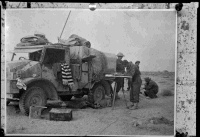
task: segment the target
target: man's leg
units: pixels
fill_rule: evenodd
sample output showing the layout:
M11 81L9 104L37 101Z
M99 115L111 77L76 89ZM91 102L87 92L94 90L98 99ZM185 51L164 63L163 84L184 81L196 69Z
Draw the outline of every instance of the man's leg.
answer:
M154 92L154 94L157 94L158 93L158 89L155 89Z
M133 85L134 84L130 83L130 99L131 105L127 107L129 108L133 106L134 106L134 97L133 92L134 88L133 90Z
M140 88L140 84L136 82L134 83L133 84L133 100L134 106L133 106L130 108L131 110L138 109L139 98Z
M124 78L122 78L122 89L124 92Z
M132 85L134 85L134 93L133 91L134 99L134 103L139 103L139 99L140 89L140 85L137 83Z
M151 98L155 98L157 96L155 95L153 90L147 90L146 92L147 96Z
M140 76L138 78L139 90L139 94L142 94L141 90L142 80Z
M159 92L158 91L157 89L154 89L153 92L154 95L153 98L157 98L157 95L155 95Z
M116 78L117 85L116 90L116 99L120 99L119 95L118 97L118 92L119 92L122 86L122 78Z
M131 81L132 80L128 79L128 86L127 90L130 90L131 86Z

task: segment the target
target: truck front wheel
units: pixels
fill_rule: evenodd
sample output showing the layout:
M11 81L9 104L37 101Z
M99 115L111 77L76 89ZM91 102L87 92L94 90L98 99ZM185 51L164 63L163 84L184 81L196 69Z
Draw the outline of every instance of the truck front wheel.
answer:
M30 106L45 106L47 102L47 98L45 93L43 89L42 88L33 86L33 87L28 88L27 91L24 92L20 98L19 105L20 110L23 114L28 115L29 115L29 110Z
M102 84L98 83L100 84L96 84L91 90L88 95L88 101L91 103L96 103L105 98L105 89Z

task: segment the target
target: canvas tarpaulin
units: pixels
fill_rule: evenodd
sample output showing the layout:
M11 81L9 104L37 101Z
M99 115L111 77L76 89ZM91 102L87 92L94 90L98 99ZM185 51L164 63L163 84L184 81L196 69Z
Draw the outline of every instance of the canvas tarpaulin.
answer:
M91 43L87 40L77 35L73 34L69 37L69 38L65 40L65 39L58 38L59 43L70 46L85 46L89 48L91 47Z
M96 80L101 79L103 78L104 74L116 73L116 62L117 58L115 54L107 53L102 52L92 48L89 48L85 46L73 46L71 47L70 48L70 59L79 60L80 60L87 57L91 55L93 55L96 57L92 59L92 78Z
M17 47L22 46L27 46L42 45L46 45L50 43L48 40L49 39L46 39L45 35L35 34L32 36L26 36L22 38L21 37L20 43L17 44Z

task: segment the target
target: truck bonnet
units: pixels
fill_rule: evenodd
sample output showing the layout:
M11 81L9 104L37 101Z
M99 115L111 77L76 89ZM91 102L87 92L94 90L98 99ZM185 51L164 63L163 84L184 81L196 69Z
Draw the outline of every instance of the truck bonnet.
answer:
M39 62L35 61L27 60L22 60L18 61L14 61L8 62L6 64L6 69L7 79L15 79L19 77L19 78L23 78L32 77L33 75L36 76L40 75L40 66Z

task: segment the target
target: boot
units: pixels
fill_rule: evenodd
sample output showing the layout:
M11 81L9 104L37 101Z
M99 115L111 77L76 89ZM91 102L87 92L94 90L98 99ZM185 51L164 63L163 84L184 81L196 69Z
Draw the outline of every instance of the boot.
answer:
M133 106L128 109L133 110L138 109L138 103L135 103L134 106Z
M128 109L134 106L134 103L130 102L132 103L128 106L127 107Z

